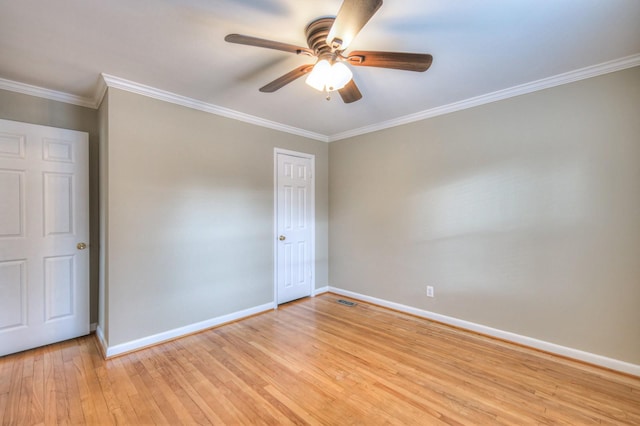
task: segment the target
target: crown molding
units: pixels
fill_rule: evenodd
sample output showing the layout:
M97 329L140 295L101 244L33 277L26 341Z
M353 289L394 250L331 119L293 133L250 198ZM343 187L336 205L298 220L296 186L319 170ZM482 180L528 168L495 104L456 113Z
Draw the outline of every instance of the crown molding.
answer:
M486 94L438 107L386 121L331 135L328 138L329 142L345 139L406 124L482 105L566 84L633 67L640 65L640 54L638 54L572 71L547 78Z
M258 117L216 105L200 101L180 95L155 88L110 75L102 74L104 80L107 87L119 89L175 104L221 116L260 126L325 142L328 142L328 136L313 132Z
M96 109L99 108L107 92L107 85L104 79L103 75L101 75L96 85L94 92L94 96L93 101Z
M44 88L37 86L1 78L0 79L0 89L20 93L37 97L71 104L95 109L96 107L93 99L83 97L67 93Z
M0 89L90 108L97 109L101 103L108 87L119 89L194 109L287 133L325 142L332 142L411 123L462 110L582 80L634 67L640 65L640 54L637 54L561 74L438 107L374 124L331 135L326 135L283 124L162 90L103 73L96 84L93 98L87 98L6 79L0 78Z

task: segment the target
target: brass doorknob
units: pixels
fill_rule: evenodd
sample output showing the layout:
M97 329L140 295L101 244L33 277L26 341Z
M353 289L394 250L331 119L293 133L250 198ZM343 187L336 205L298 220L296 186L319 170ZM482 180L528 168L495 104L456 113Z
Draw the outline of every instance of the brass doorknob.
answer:
M87 248L85 247L87 247L85 243L82 242L77 244L77 249L79 250L83 250Z
M280 241L283 241L287 238L283 235L280 235L279 238Z

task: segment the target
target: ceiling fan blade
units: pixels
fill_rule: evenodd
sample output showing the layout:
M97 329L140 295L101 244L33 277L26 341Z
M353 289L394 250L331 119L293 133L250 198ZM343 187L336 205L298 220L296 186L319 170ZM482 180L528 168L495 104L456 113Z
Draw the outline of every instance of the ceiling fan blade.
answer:
M326 39L329 46L334 50L340 51L346 49L347 47L359 32L371 18L382 4L383 0L344 0Z
M311 71L313 69L313 65L306 64L299 67L280 77L264 86L259 89L260 92L271 93L277 90L290 83Z
M353 79L351 79L347 85L338 91L344 103L351 103L356 101L362 98L362 95L358 88Z
M232 43L240 44L273 49L296 54L306 54L313 57L313 51L308 48L293 45L255 37L238 34L230 34L225 37L225 41Z
M365 66L387 68L412 71L421 72L425 71L432 65L433 55L425 54L394 52L368 51L355 51L350 53L347 59L350 64L356 66Z

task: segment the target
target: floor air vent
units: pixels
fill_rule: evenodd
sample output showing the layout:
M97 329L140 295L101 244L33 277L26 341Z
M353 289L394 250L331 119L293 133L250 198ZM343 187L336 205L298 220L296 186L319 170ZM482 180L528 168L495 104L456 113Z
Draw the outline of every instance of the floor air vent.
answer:
M338 299L337 302L344 305L351 307L355 306L357 304L354 302L342 299Z

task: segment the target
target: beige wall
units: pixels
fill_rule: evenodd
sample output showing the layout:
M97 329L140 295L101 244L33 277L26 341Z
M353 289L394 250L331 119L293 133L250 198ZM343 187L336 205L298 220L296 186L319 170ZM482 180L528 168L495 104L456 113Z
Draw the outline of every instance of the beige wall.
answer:
M99 235L100 247L98 271L99 280L98 285L98 327L96 331L101 338L108 342L109 332L108 299L109 292L107 287L108 279L108 272L107 268L108 262L108 220L107 216L109 175L108 158L108 143L109 139L108 132L109 125L108 106L109 93L107 91L104 96L98 110L99 154L99 211L98 215L99 219Z
M83 131L89 134L90 211L90 320L92 324L98 322L98 269L99 247L98 196L98 157L99 151L97 119L96 110L3 90L0 90L0 118L10 120L61 128Z
M634 68L330 144L330 284L336 287L640 365L640 68ZM426 285L435 285L435 299L426 298Z
M107 343L111 346L268 303L273 301L273 203L274 147L315 154L316 164L316 287L327 286L328 274L328 148L327 144L213 115L115 89L108 89L108 148L103 163L108 167L106 252L108 336Z

